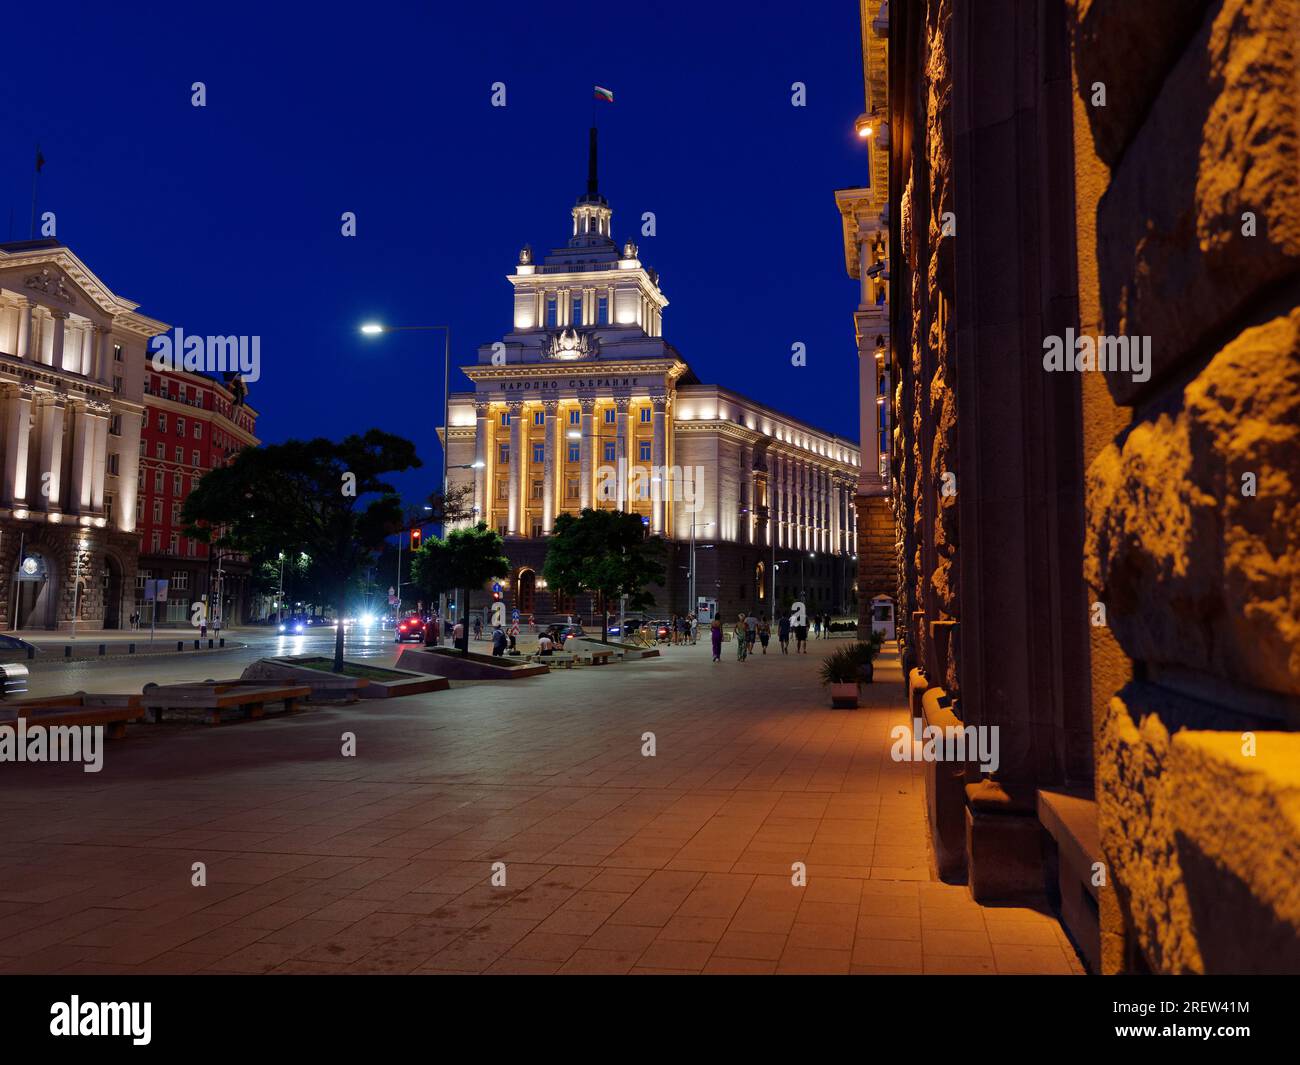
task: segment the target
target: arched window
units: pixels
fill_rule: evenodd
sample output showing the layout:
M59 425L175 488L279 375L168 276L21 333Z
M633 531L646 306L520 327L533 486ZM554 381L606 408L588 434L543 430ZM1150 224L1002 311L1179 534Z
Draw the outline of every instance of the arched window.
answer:
M765 569L764 563L760 562L755 566L755 579L758 598L761 601L765 600L766 592Z

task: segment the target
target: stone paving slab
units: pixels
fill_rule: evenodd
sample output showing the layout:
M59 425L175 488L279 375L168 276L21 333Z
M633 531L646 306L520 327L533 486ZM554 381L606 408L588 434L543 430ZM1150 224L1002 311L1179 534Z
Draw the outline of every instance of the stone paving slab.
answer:
M833 710L814 676L823 646L812 639L809 654L713 662L706 646L666 648L663 657L501 685L471 684L397 703L316 710L297 718L237 724L221 731L140 733L108 747L100 774L70 766L8 765L0 769L0 973L366 972L371 973L1079 973L1082 967L1055 919L1030 908L980 908L962 887L936 882L925 826L921 777L916 767L889 759L889 729L908 722L897 659L884 654L859 710ZM207 887L190 886L194 862L206 863ZM792 885L793 863L807 867L806 886ZM341 756L345 733L355 734L356 757ZM504 863L505 885L490 882L497 862ZM656 754L642 754L652 732Z

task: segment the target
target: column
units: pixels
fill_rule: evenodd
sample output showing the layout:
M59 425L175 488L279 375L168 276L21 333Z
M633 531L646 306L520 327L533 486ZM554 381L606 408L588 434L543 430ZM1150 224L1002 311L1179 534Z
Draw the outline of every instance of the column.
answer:
M581 396L579 400L581 412L580 475L580 505L583 510L592 507L593 449L594 440L593 433L593 416L595 399Z
M97 413L91 418L94 434L92 448L92 507L95 512L102 513L104 506L104 494L107 459L107 439L108 419L106 413Z
M75 407L73 425L73 457L68 509L79 514L88 513L90 509L92 484L91 461L93 457L93 424L88 408L83 404Z
M653 494L652 513L652 535L662 535L665 531L666 497L671 487L668 480L666 449L666 420L667 394L656 394L651 396L653 411L652 459L653 468L651 486Z
M80 358L80 373L87 377L92 377L94 366L94 346L96 339L95 331L93 325L88 322L81 331Z
M741 510L738 540L741 544L750 545L754 543L753 535L755 514L755 501L753 468L753 452L751 447L743 444L740 448L740 463L739 506Z
M113 373L112 340L111 328L102 327L97 330L99 338L99 365L96 377L99 382L106 385L111 385Z
M477 513L473 516L475 521L488 521L489 505L487 483L487 468L490 404L486 401L475 401L476 427L474 462L478 465L474 472L474 506Z
M53 337L52 341L50 365L58 369L66 369L63 360L68 312L56 309L50 311L53 322Z
M20 358L30 358L32 353L33 321L33 300L23 297L19 302L19 317L17 341L15 354Z
M556 434L558 422L558 399L543 399L544 419L543 488L543 504L542 527L543 535L548 535L552 532L556 510Z
M617 506L620 511L627 511L628 465L628 449L630 411L630 397L620 396L614 399L617 413L616 421L617 425L616 448Z
M38 473L41 479L40 491L41 497L40 502L46 511L60 511L60 486L63 434L64 406L62 401L53 396L48 396L38 409L39 441L39 456Z
M16 505L27 502L27 479L32 391L29 387L16 389L7 395L8 423L5 454L5 477L4 486L6 500ZM28 313L30 313L30 301L28 301Z
M512 401L508 405L510 431L509 452L509 492L507 526L507 535L518 535L520 530L521 510L521 470L523 466L521 425L523 405L521 401Z

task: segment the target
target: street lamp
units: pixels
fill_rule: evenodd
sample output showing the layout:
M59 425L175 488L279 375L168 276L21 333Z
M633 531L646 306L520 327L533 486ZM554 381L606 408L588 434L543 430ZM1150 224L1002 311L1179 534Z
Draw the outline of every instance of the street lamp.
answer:
M442 490L444 505L446 500L448 467L447 459L449 424L449 378L450 356L450 327L446 325L412 326L390 326L374 322L363 324L360 328L363 335L371 336L400 331L436 331L440 330L444 332L444 416L443 420L444 436L442 443ZM440 619L445 613L445 605L446 597L444 592L440 597ZM398 594L400 603L400 538L399 541L399 555ZM442 532L445 534L445 518Z
M695 529L700 528L707 528L713 526L715 522L696 523L692 522L690 530L690 560L688 600L688 614L696 611L696 542Z

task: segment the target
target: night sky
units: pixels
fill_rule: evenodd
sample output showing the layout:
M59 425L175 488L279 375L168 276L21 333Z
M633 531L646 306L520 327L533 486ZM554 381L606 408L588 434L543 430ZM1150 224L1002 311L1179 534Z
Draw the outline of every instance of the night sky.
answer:
M45 156L38 209L56 211L58 234L114 291L186 333L261 335L262 379L249 388L264 442L382 428L414 439L426 468L398 482L410 502L418 502L438 481L442 370L440 334L358 335L362 321L452 325L453 391L469 384L454 368L511 327L510 271L524 242L542 256L570 236L569 208L584 189L593 83L613 89L615 104L596 103L601 139L601 189L613 206L615 241L636 240L643 263L658 270L668 299L663 332L703 381L725 385L827 429L857 439L856 364L852 323L858 285L846 275L834 189L866 182L866 154L852 130L864 96L855 3L656 3L292 5L61 5L55 27L51 9L20 5L6 15L9 41L0 87L6 134L0 144L0 230L8 240L28 237L35 144ZM340 235L342 212L358 213L358 237ZM640 236L641 212L656 212L658 236ZM807 84L807 107L791 107L791 82ZM508 106L490 107L491 84L505 82ZM190 106L194 81L207 84L207 107ZM789 365L795 341L807 344L808 366Z

